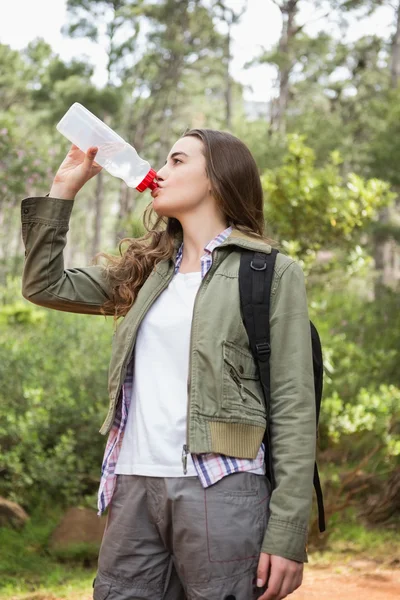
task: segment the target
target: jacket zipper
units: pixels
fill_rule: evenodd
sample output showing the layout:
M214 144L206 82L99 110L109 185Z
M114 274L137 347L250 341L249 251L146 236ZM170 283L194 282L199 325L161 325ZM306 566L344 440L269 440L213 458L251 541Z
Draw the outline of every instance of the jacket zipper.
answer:
M247 399L246 395L248 395L252 397L260 404L260 402L256 395L250 390L244 386L241 380L237 374L234 368L231 365L230 371L230 375L234 382L238 385L241 397L244 403Z
M183 472L186 476L187 472L187 463L188 447L185 443L183 446L182 454L182 458Z
M245 390L243 385L240 379L237 375L232 366L230 370L230 375L234 382L236 383L239 388L239 392L241 397L244 402L246 401Z
M186 435L186 442L183 446L182 451L182 460L183 472L186 476L187 472L187 456L190 452L189 447L189 434L190 412L190 392L191 380L192 358L193 334L193 323L195 316L195 312L198 298L202 287L204 282L210 274L213 268L214 264L214 253L219 248L214 248L211 255L212 257L212 262L211 266L205 275L202 280L195 299L193 311L192 323L190 335L189 356L189 370L187 384L187 412Z

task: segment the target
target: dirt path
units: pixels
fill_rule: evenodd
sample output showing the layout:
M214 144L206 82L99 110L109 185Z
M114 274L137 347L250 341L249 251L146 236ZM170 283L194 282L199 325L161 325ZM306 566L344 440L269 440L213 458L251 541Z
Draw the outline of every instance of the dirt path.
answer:
M302 587L290 597L295 600L384 600L400 599L400 570L360 569L342 569L346 572L339 572L341 567L319 569L310 567L306 570Z
M374 563L368 564L369 561L360 561L359 566L356 560L353 566L340 566L336 564L330 567L307 566L302 587L296 592L290 596L290 600L396 600L400 600L400 569L386 569L380 568ZM59 595L47 594L37 592L22 596L21 595L13 597L9 600L92 600L92 593L89 589L86 593L71 593Z

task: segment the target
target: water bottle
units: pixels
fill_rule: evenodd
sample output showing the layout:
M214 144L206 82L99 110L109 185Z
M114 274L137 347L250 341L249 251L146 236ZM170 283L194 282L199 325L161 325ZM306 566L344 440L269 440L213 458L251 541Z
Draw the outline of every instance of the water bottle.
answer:
M121 178L129 187L134 188L141 192L148 188L152 190L159 186L154 180L157 175L148 162L141 159L134 148L91 112L79 103L74 103L69 109L56 126L57 130L81 150L86 153L90 146L96 146L98 150L95 161L112 175Z

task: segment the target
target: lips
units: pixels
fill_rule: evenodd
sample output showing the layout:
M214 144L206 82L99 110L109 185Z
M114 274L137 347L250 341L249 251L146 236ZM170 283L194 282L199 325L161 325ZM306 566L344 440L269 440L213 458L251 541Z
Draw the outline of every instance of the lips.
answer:
M153 190L152 189L151 195L154 199L161 191L161 188L157 188Z

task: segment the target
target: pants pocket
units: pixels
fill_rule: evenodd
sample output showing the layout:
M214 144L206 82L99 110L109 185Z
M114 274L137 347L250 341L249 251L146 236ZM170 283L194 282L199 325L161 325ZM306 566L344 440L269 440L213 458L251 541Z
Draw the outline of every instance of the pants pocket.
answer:
M100 583L96 585L96 578L93 583L93 589L94 587L93 594L93 600L106 600L108 597L110 593L111 589L111 584L107 583Z
M229 476L207 489L204 494L207 550L209 561L215 563L235 563L235 569L246 570L250 562L259 556L266 523L265 517L266 505L264 492L267 487L262 476L245 473L240 473ZM235 482L241 482L240 486L236 487Z

